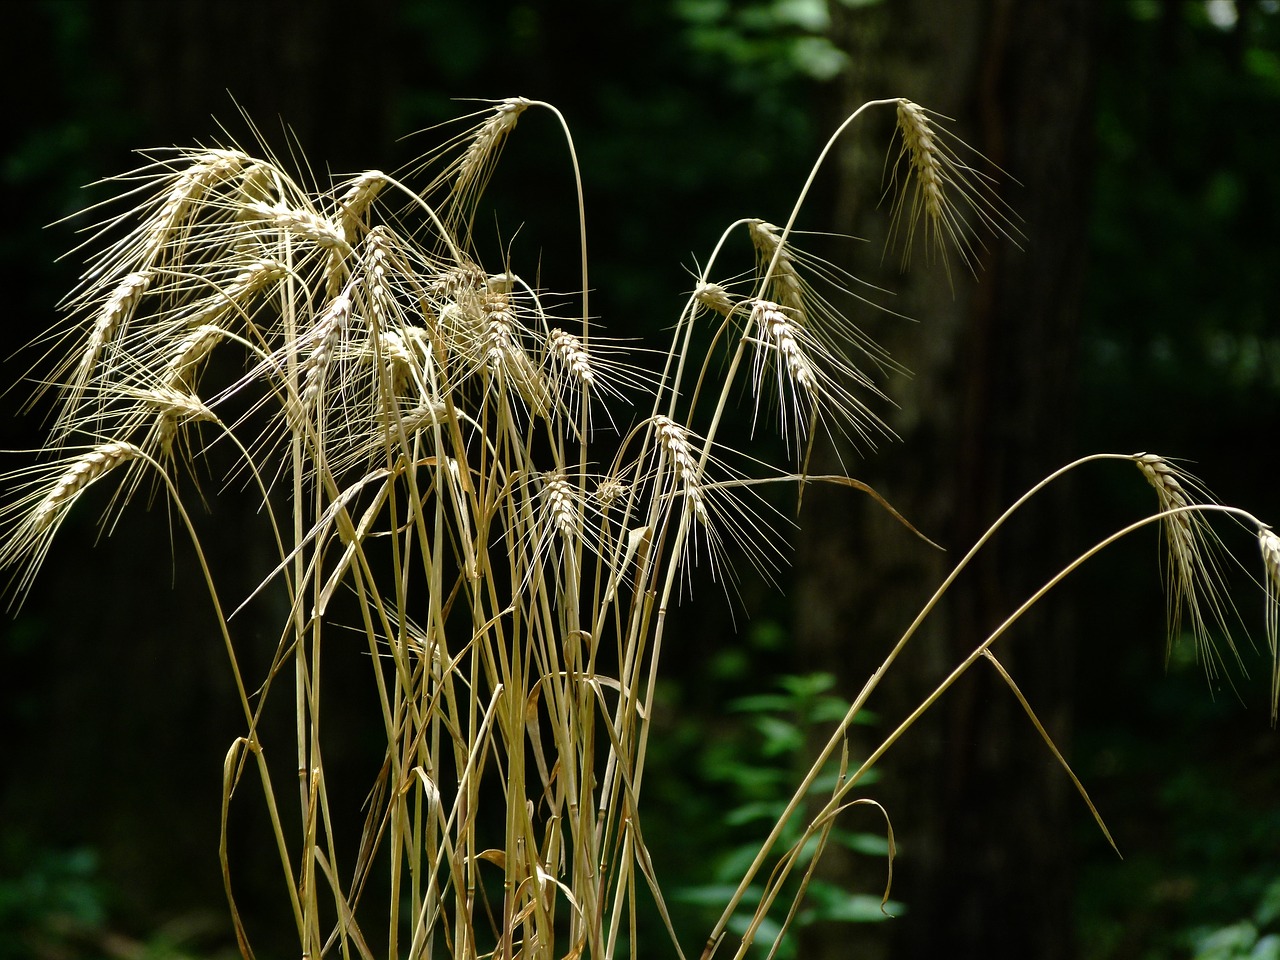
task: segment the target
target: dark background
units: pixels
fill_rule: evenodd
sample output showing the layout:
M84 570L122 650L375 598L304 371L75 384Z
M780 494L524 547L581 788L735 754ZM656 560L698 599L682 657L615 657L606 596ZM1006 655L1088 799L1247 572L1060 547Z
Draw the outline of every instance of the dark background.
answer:
M920 324L870 317L869 327L915 375L888 383L884 412L903 442L841 455L855 476L869 481L956 557L1023 488L1083 452L1149 450L1186 459L1221 499L1280 518L1274 471L1280 412L1280 177L1280 4L1010 0L748 3L684 0L612 5L385 0L293 3L27 0L5 7L2 258L8 327L2 448L16 452L40 445L41 410L18 418L36 351L7 356L48 328L79 271L73 213L110 192L85 185L135 166L134 148L233 140L254 151L247 115L281 156L295 139L317 178L404 165L436 143L424 129L474 108L460 99L522 95L556 103L572 126L586 182L595 312L616 335L654 335L675 319L696 261L738 216L782 220L829 130L866 98L905 95L956 119L955 129L1009 173L1001 191L1023 218L1021 248L992 242L976 283L917 261L905 278L878 252L887 214L878 204L887 128L873 121L834 153L800 226L872 239L868 246L814 239L816 251L897 292L891 304ZM1119 861L1008 693L991 674L974 671L890 757L872 794L890 810L901 847L894 892L907 914L885 923L813 923L798 934L805 956L1173 957L1191 955L1207 931L1228 929L1247 950L1280 928L1280 756L1267 716L1267 666L1256 587L1242 582L1238 602L1255 644L1242 640L1251 677L1211 685L1181 646L1166 665L1155 535L1117 550L1079 575L999 649L1106 817L1125 859ZM29 601L0 633L0 957L224 955L231 944L216 856L221 759L240 727L222 653L181 547L170 562L168 518L135 510L117 536L98 543L90 508L68 522ZM748 601L749 627L711 591L681 609L685 634L666 663L666 707L645 789L659 874L673 890L707 885L752 828L725 821L750 764L777 764L760 717L732 705L790 675L827 671L850 697L947 569L941 558L844 493L807 497L793 571L781 595ZM1027 592L1091 539L1154 506L1134 470L1084 472L1024 519L958 589L874 708L891 724ZM539 263L546 286L569 291L577 279L576 221L563 142L546 117L525 115L491 187L516 262ZM247 593L262 562L231 501L213 504L224 594ZM279 905L260 826L248 812L234 834L250 911L268 919ZM356 699L326 755L361 771L370 742ZM881 863L833 858L833 879L878 895ZM676 903L685 952L697 952L711 920L691 896ZM270 620L240 626L274 645ZM1243 536L1228 543L1252 563L1254 546Z

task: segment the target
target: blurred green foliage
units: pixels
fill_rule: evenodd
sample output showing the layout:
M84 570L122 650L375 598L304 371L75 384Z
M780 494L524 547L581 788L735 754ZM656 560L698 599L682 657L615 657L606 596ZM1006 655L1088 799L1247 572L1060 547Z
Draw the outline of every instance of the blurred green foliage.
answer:
M149 932L142 940L125 934L113 922L108 884L100 875L99 856L90 848L16 850L14 836L6 837L4 862L0 864L0 960L205 960L233 955L223 948L201 949L209 939L220 940L221 923L210 923L211 914L201 919L188 918Z
M652 739L645 784L654 861L668 894L678 931L691 944L710 930L809 768L810 758L849 705L834 692L835 677L828 673L768 675L760 664L775 662L788 644L787 631L776 621L766 617L751 622L738 643L712 653L696 680L668 681L663 688L661 735ZM889 848L883 820L873 807L846 813L829 834L827 856L846 860L855 855L859 885L855 890L833 881L821 868L808 888L789 935L778 946L775 956L788 960L798 955L797 931L817 923L874 922L900 915L908 908L896 900L880 905ZM828 763L809 791L809 800L787 822L777 849L786 850L798 842L809 817L836 784L838 757ZM760 931L756 952L764 958L774 943L790 901L799 889L799 870ZM727 928L731 937L742 935L763 889L754 883ZM808 865L817 843L812 837L799 863ZM873 725L875 717L867 711L856 722ZM861 781L870 788L877 778L874 770Z
M1266 887L1249 917L1223 927L1195 930L1190 937L1193 948L1192 960L1280 960L1280 879L1274 879Z
M1081 368L1081 442L1086 449L1151 449L1192 460L1195 472L1224 500L1256 505L1264 518L1280 518L1269 450L1280 431L1280 183L1274 174L1280 125L1280 3L1115 3L1101 8L1092 254ZM1184 642L1160 677L1152 626L1163 616L1152 573L1104 563L1084 572L1085 594L1133 583L1126 595L1151 598L1108 609L1107 628L1081 640L1089 679L1078 696L1076 766L1117 838L1124 861L1107 854L1088 825L1082 826L1078 911L1081 956L1093 958L1266 957L1276 944L1254 910L1272 894L1280 850L1278 740L1264 719L1268 677L1238 677L1210 684ZM1111 523L1128 504L1111 489L1087 487L1082 498L1101 523ZM1242 581L1243 619L1261 629L1250 583ZM1265 674L1249 640L1238 637L1246 663ZM1253 545L1225 530L1230 546L1248 559Z

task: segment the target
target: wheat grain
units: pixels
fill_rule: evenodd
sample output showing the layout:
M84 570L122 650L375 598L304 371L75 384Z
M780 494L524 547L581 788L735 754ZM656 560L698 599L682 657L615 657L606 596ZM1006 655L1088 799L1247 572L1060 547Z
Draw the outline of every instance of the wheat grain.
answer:
M500 382L514 388L517 394L534 414L546 418L551 415L553 402L545 376L532 361L520 342L518 334L520 327L507 289L511 281L502 275L489 279L487 290L482 296L484 360L492 375Z
M399 413L399 421L406 433L410 434L442 422L446 414L446 406L442 400L427 397L414 406ZM394 441L399 438L395 422L388 420L386 427L387 436Z
M400 264L393 260L392 234L386 227L379 226L372 229L366 237L361 259L363 285L361 289L365 311L365 321L371 330L391 332L396 325L391 321L395 302L390 283L391 271L400 269Z
M191 373L208 355L216 344L226 336L225 330L219 326L211 324L201 324L186 334L178 343L160 378L161 384L166 387L175 388L182 385L192 385Z
M775 302L757 301L752 308L751 319L761 334L761 342L777 351L783 362L777 365L780 378L784 369L789 380L811 397L816 397L818 390L816 375L797 338L798 332L796 325L783 307Z
M577 490L562 473L554 472L543 475L543 484L540 492L546 503L551 525L565 540L573 541L580 537L582 532L582 514Z
M618 501L627 491L627 486L615 477L605 477L598 482L595 492L596 499L602 506L607 507Z
M142 265L151 266L159 261L161 253L178 237L177 243L170 252L177 258L182 256L183 242L179 236L192 208L199 203L210 189L241 172L246 165L252 163L251 158L238 151L215 149L196 154L190 166L177 175L157 214L146 228L139 260Z
M489 292L484 295L482 302L485 344L485 360L491 371L498 373L504 369L517 349L514 340L515 316L511 310L507 294L499 292Z
M484 287L487 277L483 269L474 263L451 264L434 272L428 285L428 292L434 298L441 301L456 301L461 297L475 292Z
M927 113L916 104L906 100L899 102L897 109L898 126L903 140L903 148L908 156L914 174L917 193L913 201L912 219L913 225L918 215L923 215L927 233L931 224L933 230L947 232L951 230L944 184L943 159Z
M241 268L225 292L227 298L236 301L245 299L270 284L285 277L289 272L288 266L281 261L271 258L260 258Z
M682 542L680 563L682 577L692 559L705 554L713 578L728 590L736 580L735 565L744 559L766 579L771 579L782 558L774 522L782 517L753 490L746 476L712 453L711 443L665 415L651 418L658 454L655 500L682 499L688 518L697 522L687 526L688 537Z
M289 274L289 269L283 262L270 258L260 258L239 269L231 281L210 296L198 301L193 310L181 316L182 323L189 328L214 324L228 314L237 315L247 319L250 315L248 306L253 297Z
M91 365L113 338L115 334L127 324L142 297L152 283L153 275L147 272L130 274L120 281L101 311L92 331L86 353L86 362Z
M191 421L216 421L216 415L195 395L173 387L159 386L141 393L140 399L156 410L156 419L152 431L151 441L157 445L165 457L172 457L173 443L182 424Z
M65 433L78 415L81 400L93 376L94 370L107 347L122 335L136 309L137 305L152 283L154 277L150 272L130 273L120 281L99 311L65 393L65 406L54 433Z
M595 376L590 357L577 337L558 328L553 328L548 335L548 352L558 366L576 383L589 387L595 382Z
M402 335L393 330L379 332L365 347L361 355L372 360L374 356L374 341L390 376L388 387L389 394L393 397L401 394L405 386L413 376L417 366L414 352L408 348Z
M1259 545L1263 557L1268 586L1280 596L1280 537L1269 527L1261 527L1258 532Z

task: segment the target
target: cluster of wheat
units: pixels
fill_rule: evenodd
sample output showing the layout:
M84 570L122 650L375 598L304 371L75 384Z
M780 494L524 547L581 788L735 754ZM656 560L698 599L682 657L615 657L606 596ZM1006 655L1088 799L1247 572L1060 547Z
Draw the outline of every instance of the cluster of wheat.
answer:
M324 189L298 183L275 160L231 148L160 153L124 182L129 210L104 220L89 268L49 346L60 407L42 459L9 478L0 560L23 596L64 518L90 486L115 480L107 526L140 488L164 492L203 558L180 478L216 443L236 453L236 478L261 495L264 536L274 543L278 564L261 589L279 590L289 609L268 675L257 683L241 675L236 637L208 567L205 580L239 690L246 730L227 756L223 809L251 769L261 783L303 955L533 957L637 955L637 899L649 895L667 917L638 816L656 679L669 611L699 562L726 585L744 561L769 574L782 562L777 516L758 493L761 483L827 479L865 490L855 479L806 476L812 443L832 432L872 441L886 430L872 412L873 372L891 361L818 291L840 275L794 247L791 227L745 218L726 229L690 294L665 353L607 339L591 323L582 207L582 291L574 318L551 315L544 292L505 264L497 271L480 266L472 236L477 207L503 144L526 110L547 110L569 132L552 106L517 98L495 103L424 163L425 188L373 170ZM1013 226L985 176L959 161L928 112L893 99L872 106L896 107L902 144L899 225L974 258L972 226L1002 233ZM323 751L321 666L327 646L350 641L363 636L387 745L365 814L333 808ZM1169 542L1173 611L1188 609L1201 639L1224 614L1204 514L1210 507L1166 460L1130 456L1157 488ZM915 715L859 766L842 756L838 781L796 848L777 852L772 832L708 942L713 952L756 876L773 864L737 951L746 952L792 870L807 871L858 781ZM291 674L301 831L289 830L260 738L261 717ZM723 439L726 409L745 385L758 427L773 422L793 460L775 470L736 453ZM794 812L919 619L860 693L783 820ZM1269 578L1268 631L1274 649L1280 540L1239 510L1258 529ZM359 849L340 849L332 823L363 815ZM373 870L384 872L390 895L375 905L361 899ZM237 912L224 842L223 873L243 953L253 952ZM754 269L722 268L737 240ZM1000 629L935 694L989 649Z

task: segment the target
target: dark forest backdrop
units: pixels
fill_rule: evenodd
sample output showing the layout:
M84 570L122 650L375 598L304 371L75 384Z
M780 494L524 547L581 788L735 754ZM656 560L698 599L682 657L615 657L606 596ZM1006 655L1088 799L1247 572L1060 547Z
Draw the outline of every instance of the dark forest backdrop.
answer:
M6 7L3 159L6 387L34 360L7 355L48 327L77 274L75 222L49 225L106 194L82 186L131 167L133 148L233 139L253 150L249 116L278 154L298 143L317 177L402 165L434 144L422 130L471 108L457 98L525 96L553 101L567 116L582 154L593 259L593 307L613 333L643 335L673 322L695 261L735 217L782 219L829 129L866 98L904 95L956 119L956 130L1010 174L1005 197L1023 216L1024 249L993 245L976 283L916 265L908 276L849 242L821 241L821 253L897 293L892 306L922 323L877 319L874 332L915 375L888 386L899 443L844 459L954 555L1036 477L1086 451L1149 449L1188 460L1219 497L1280 519L1274 453L1280 420L1280 181L1273 173L1280 122L1280 3L822 0L502 3L425 0L246 2L26 0ZM1154 539L1093 566L1001 650L1087 784L1127 859L1118 860L1004 688L979 673L953 692L888 762L874 793L891 811L901 846L894 895L907 911L896 921L813 923L800 936L804 956L1186 957L1205 930L1229 928L1247 950L1280 928L1280 741L1266 723L1264 658L1247 656L1255 676L1210 690L1197 664L1177 653L1166 668ZM92 510L68 526L22 614L4 624L0 669L0 957L224 955L230 946L216 853L221 757L240 729L222 652L201 621L203 604L181 556L171 563L162 513L95 547ZM701 899L755 825L727 822L722 811L751 797L753 769L774 770L790 742L746 695L778 692L793 735L822 696L856 689L941 575L943 560L846 496L811 496L786 596L751 598L745 625L711 590L685 609L680 653L667 659L667 713L645 793L659 874L675 890L685 950L696 950L710 923ZM1010 604L1089 537L1133 510L1140 491L1084 479L999 545L875 709L894 718ZM564 215L571 185L552 131L523 121L493 184L504 218L491 232L562 291L576 279L576 222ZM882 241L886 211L877 208L887 131L843 145L799 226ZM226 593L253 586L264 562L236 534L234 507L220 505ZM868 855L831 866L834 880L877 895L883 864ZM367 721L354 703L328 756L359 766ZM39 442L40 414L4 416L0 447L15 452ZM237 824L238 863L251 863L262 824ZM258 895L263 917L280 907L273 877ZM5 412L16 415L27 388L4 393Z

